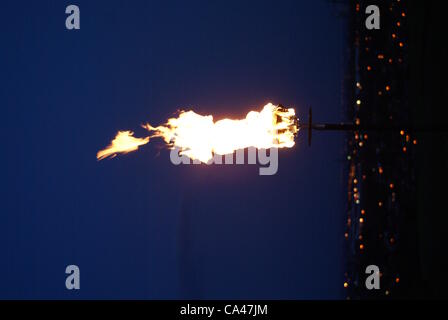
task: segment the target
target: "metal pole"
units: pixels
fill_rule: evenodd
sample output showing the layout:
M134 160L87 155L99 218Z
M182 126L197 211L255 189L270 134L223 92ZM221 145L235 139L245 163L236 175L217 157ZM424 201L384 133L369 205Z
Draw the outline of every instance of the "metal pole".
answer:
M321 131L368 131L377 132L392 131L396 131L400 132L402 130L409 132L434 133L448 133L448 125L444 124L440 125L436 124L426 125L390 125L370 124L358 125L351 123L323 123L321 124L312 124L311 126L308 124L299 124L299 128L303 128L316 130Z
M310 107L309 111L307 124L298 124L298 129L307 129L308 133L308 144L311 145L312 134L312 130L323 131L352 131L375 132L400 132L402 131L414 133L430 133L435 134L448 133L448 124L430 124L406 125L368 124L357 125L353 123L320 123L314 124L312 117L312 110Z

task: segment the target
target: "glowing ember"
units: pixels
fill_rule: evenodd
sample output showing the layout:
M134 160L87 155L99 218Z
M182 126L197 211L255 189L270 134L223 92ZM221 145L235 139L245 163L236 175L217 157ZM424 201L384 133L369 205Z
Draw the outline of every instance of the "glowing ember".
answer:
M137 150L139 145L146 144L152 137L160 137L167 143L170 148L179 148L181 155L185 155L192 159L196 159L205 162L213 158L214 154L224 155L230 154L239 149L254 147L259 149L280 148L290 148L294 146L294 139L298 129L297 119L293 108L286 109L281 106L275 106L269 103L259 112L250 110L245 119L240 120L224 119L214 122L212 116L202 116L192 111L182 111L177 118L170 118L165 125L154 127L148 124L143 126L151 133L149 137L142 139L135 138L128 134L125 140L135 142L128 144L118 141L123 132L119 132L117 136L109 147L99 152L96 158L101 159L120 152L124 153Z

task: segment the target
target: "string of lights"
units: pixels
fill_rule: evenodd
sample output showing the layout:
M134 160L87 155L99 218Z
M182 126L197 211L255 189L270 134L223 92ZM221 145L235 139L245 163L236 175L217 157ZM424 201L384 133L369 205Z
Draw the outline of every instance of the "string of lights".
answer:
M394 128L404 123L412 123L408 109L406 80L408 69L407 42L407 14L405 1L395 0L375 3L380 7L381 17L381 30L366 30L364 9L372 2L360 1L350 2L349 45L350 57L349 66L350 70L346 80L348 108L348 116L358 128L347 134L346 165L347 178L347 212L344 236L348 261L343 283L347 299L390 297L398 296L402 290L402 283L407 281L406 272L402 266L406 262L402 253L407 250L401 238L408 236L401 231L402 224L409 214L414 191L413 159L415 150L418 146L418 140L414 133L404 128L395 132L367 131L365 124ZM368 290L364 282L366 277L365 268L372 264L380 268L381 290Z

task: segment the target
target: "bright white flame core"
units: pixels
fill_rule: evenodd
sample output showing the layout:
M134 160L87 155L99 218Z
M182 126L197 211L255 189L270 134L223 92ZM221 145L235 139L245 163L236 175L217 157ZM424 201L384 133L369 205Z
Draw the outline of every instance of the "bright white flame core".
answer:
M112 153L106 149L97 153L108 154L100 159L119 152L127 152L136 150L139 145L147 143L149 138L160 137L172 148L180 148L180 154L185 155L192 159L197 159L205 163L213 158L214 154L224 155L232 153L237 150L251 147L267 149L272 148L290 148L294 146L294 140L298 127L294 109L288 109L268 103L261 112L250 111L244 119L238 120L224 119L214 122L212 116L201 116L193 111L181 112L177 118L170 118L165 125L154 127L148 124L142 126L152 133L146 140L139 141L137 146L131 144L134 150L118 151L116 147Z

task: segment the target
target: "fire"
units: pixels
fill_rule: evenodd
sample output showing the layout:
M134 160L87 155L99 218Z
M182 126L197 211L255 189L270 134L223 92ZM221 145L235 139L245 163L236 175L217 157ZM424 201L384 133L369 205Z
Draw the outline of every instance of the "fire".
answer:
M269 103L260 111L250 111L245 118L240 120L224 119L214 122L212 115L203 116L191 111L182 111L177 118L170 118L165 125L154 127L148 124L142 126L151 133L148 137L142 139L133 137L132 131L119 132L108 148L98 152L97 157L100 160L106 157L137 150L139 146L148 143L150 138L161 137L170 148L178 148L181 155L185 155L192 159L197 159L205 163L213 158L214 154L224 155L232 153L239 149L254 147L259 149L280 148L292 148L295 143L294 138L299 129L294 109L277 106Z
M119 131L114 139L109 146L102 150L97 153L97 159L101 160L107 157L115 157L119 153L126 153L137 150L140 146L145 144L149 142L149 137L143 138L137 138L133 137L134 132L128 131Z

